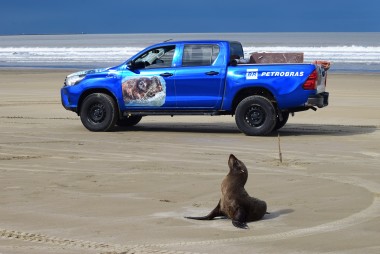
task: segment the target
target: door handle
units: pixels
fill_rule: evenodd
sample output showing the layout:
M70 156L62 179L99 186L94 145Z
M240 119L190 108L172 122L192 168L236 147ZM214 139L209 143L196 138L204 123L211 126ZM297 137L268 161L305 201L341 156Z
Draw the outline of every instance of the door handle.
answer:
M169 73L167 72L165 73L161 73L160 76L164 77L168 77L173 76L173 73Z
M214 71L211 71L207 72L204 74L212 76L213 75L217 75L220 73L215 71Z

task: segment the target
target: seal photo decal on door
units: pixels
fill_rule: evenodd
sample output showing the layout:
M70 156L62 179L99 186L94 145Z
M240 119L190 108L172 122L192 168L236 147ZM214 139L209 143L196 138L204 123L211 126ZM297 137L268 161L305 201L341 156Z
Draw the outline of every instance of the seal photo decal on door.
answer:
M158 76L151 77L140 77L136 78L130 77L123 80L122 85L122 89L123 99L126 106L161 106L165 103L166 95L166 85L165 81L162 77Z

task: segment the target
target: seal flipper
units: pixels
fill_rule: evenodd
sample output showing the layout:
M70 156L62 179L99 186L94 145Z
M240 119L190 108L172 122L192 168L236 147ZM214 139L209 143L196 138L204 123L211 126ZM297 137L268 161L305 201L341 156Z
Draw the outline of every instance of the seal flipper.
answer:
M249 229L249 228L246 222L246 218L247 216L244 210L240 208L238 210L232 219L232 223L235 227L243 229Z
M202 217L184 217L188 219L201 220L211 220L216 217L222 216L226 216L221 212L220 207L220 201L221 203L220 199L219 202L217 206L207 215Z
M249 229L248 225L246 224L248 223L243 222L235 221L237 220L232 220L232 223L235 227L243 229Z

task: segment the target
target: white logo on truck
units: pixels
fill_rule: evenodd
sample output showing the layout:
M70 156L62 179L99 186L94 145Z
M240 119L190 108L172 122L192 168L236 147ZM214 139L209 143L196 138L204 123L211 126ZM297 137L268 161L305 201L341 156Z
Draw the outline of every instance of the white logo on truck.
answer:
M258 69L247 69L246 75L246 79L249 80L253 80L258 79Z
M261 76L268 77L300 77L304 76L304 72L275 72L271 71L273 72L263 72L262 71Z

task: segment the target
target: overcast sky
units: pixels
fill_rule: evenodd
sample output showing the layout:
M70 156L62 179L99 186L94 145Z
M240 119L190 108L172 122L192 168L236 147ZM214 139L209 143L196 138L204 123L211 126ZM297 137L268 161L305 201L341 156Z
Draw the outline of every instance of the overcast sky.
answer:
M226 0L222 1L206 0L137 0L133 1L127 0L0 0L0 34L44 34L89 33L165 33L220 32L380 32L380 1L376 0Z

